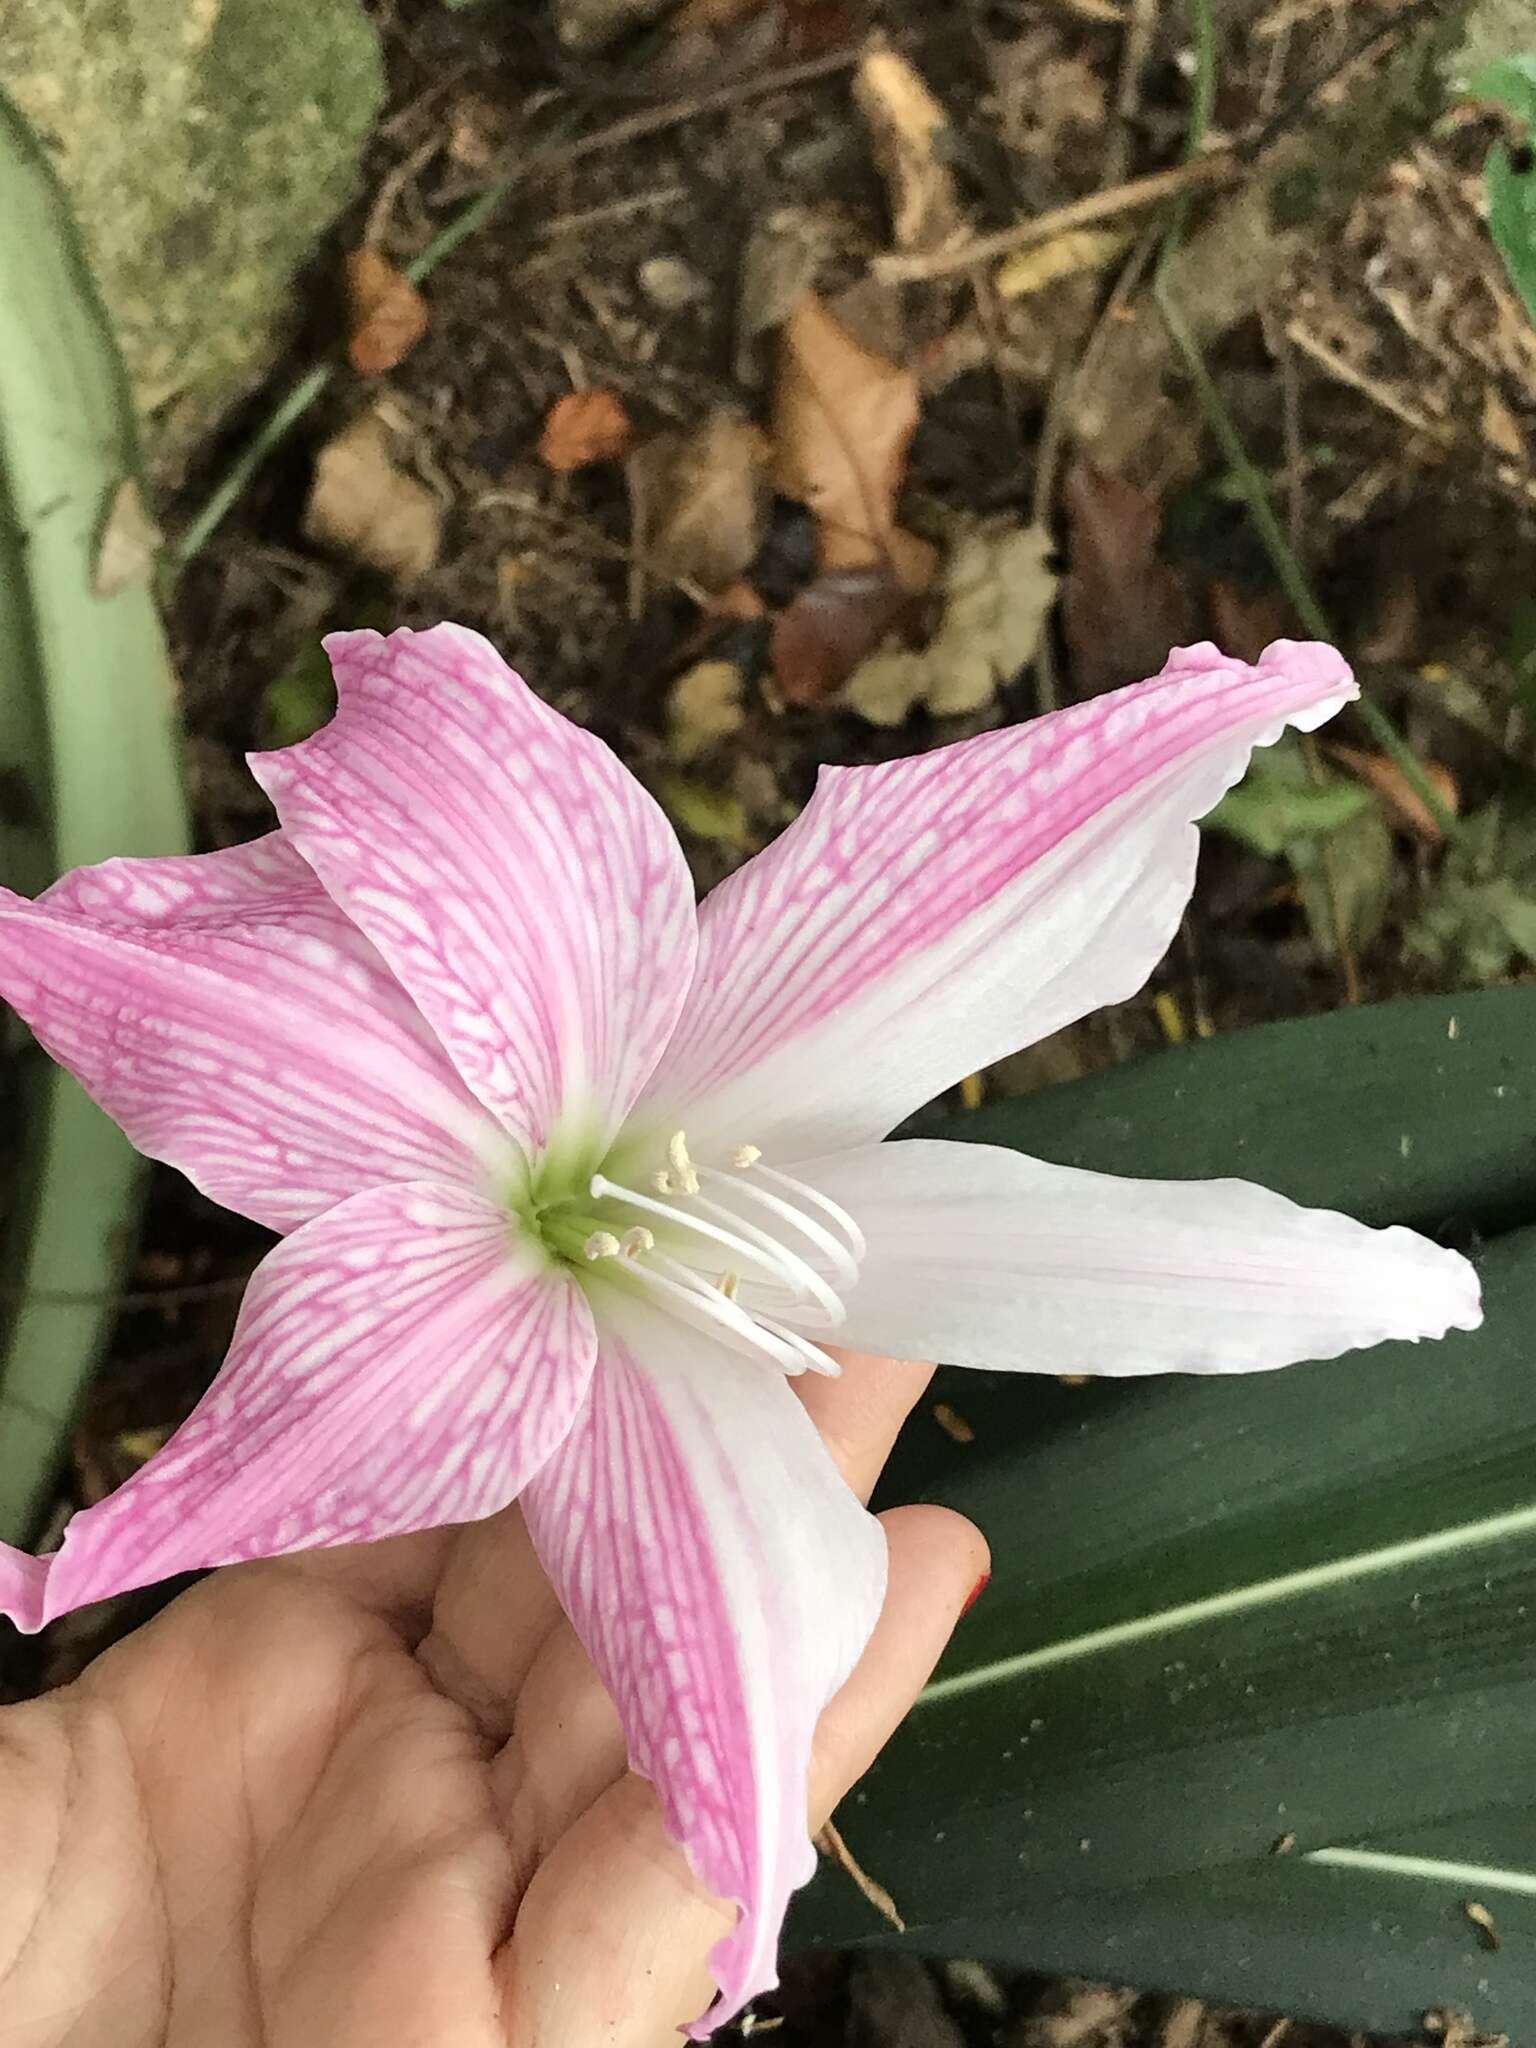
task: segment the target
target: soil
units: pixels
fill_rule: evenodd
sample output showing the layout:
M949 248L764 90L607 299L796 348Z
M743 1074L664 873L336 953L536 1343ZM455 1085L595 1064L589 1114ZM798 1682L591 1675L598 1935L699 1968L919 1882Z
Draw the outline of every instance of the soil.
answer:
M488 634L554 705L605 737L678 819L701 888L716 882L803 805L820 765L909 754L1133 678L1143 649L1208 632L1243 656L1299 625L1242 483L1134 275L1140 233L1167 213L1111 217L1126 238L1098 267L1010 297L989 264L872 290L869 264L892 244L892 194L849 86L858 51L877 28L926 80L945 117L937 148L963 235L981 235L1181 161L1193 55L1182 10L1130 0L815 0L699 5L580 54L563 46L547 7L379 0L392 91L356 209L312 265L290 363L199 463L163 519L174 538L301 371L347 341L341 258L365 240L403 267L494 178L522 166L500 208L425 279L426 332L384 375L342 373L252 477L179 581L171 612L201 844L236 843L270 822L240 755L327 715L311 650L330 626L459 620ZM1318 175L1302 246L1234 248L1258 288L1204 343L1214 387L1273 500L1295 558L1369 695L1464 815L1530 802L1529 621L1520 601L1536 515L1536 339L1481 225L1478 174L1498 117L1427 88L1384 140L1365 122L1442 11L1375 0L1237 0L1222 9L1210 148L1292 148ZM720 418L774 428L775 332L752 333L743 275L773 241L812 247L815 288L869 347L921 372L921 412L896 512L941 547L975 520L1045 523L1065 588L1042 647L977 710L875 726L842 699L787 704L774 664L774 619L816 575L818 535L803 505L772 496L726 596L670 570L636 540L634 479L617 460L558 474L538 452L550 409L574 390L615 395L638 445ZM1317 761L1319 772L1374 776L1370 832L1330 847L1320 881L1252 843L1210 834L1186 929L1145 995L977 1078L954 1106L1071 1077L1175 1038L1466 979L1465 957L1408 943L1448 859L1434 820L1412 820L1400 773ZM1322 2047L1344 2037L1178 2002L865 1957L806 1961L766 2007L782 2044L1042 2048ZM162 1174L109 1364L80 1426L63 1506L102 1497L185 1415L222 1355L242 1282L268 1241ZM396 462L441 508L441 542L418 574L392 576L310 536L304 513L318 452L366 412L383 421ZM1155 445L1119 447L1122 494L1100 488L1104 438L1070 413L1076 370L1129 333L1149 364L1164 419ZM57 1681L150 1604L146 1596L0 1657L9 1692ZM678 740L676 681L708 658L739 679L740 722L702 745ZM1329 736L1374 757L1380 737L1347 718ZM1197 194L1185 248L1229 200ZM1340 123L1364 137L1338 161L1324 151Z

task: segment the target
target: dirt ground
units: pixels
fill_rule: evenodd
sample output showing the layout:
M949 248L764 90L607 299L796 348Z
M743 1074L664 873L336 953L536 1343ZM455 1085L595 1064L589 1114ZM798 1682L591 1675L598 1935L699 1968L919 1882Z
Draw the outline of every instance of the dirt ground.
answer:
M955 1108L1257 1019L1529 972L1536 866L1531 740L1536 624L1526 593L1535 508L1536 338L1482 225L1479 170L1501 118L1444 84L1456 9L1372 0L1233 0L1217 9L1214 105L1188 172L1194 46L1184 9L1155 0L694 0L609 36L617 5L565 8L597 24L587 45L563 36L551 7L378 0L392 89L357 206L311 268L289 362L171 491L165 530L184 536L232 464L251 473L179 578L171 614L201 844L233 844L268 822L242 751L302 736L329 714L316 636L334 626L460 620L489 634L549 700L611 742L678 823L701 887L715 882L796 814L823 763L877 760L945 743L1150 673L1173 642L1209 635L1246 658L1318 608L1400 743L1356 717L1251 785L1207 845L1186 929L1145 995L969 1082ZM1178 2002L890 1960L815 1960L793 1969L774 2014L780 2043L1035 2048L1317 2048L1342 2036ZM162 1440L207 1384L264 1237L163 1175L109 1365L77 1435L70 1498L96 1500ZM0 1672L12 1694L65 1676L101 1639L101 1618L63 1626ZM351 348L324 393L262 462L243 461L294 377ZM1150 286L1158 265L1199 347L1193 363L1171 340ZM444 229L500 182L501 203L445 254ZM1139 181L1167 173L1163 203L1145 204Z

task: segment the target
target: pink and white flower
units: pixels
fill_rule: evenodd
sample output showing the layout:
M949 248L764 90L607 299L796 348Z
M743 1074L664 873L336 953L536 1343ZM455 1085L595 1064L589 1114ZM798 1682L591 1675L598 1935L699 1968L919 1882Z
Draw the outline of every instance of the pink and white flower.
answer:
M174 1163L213 1198L287 1234L253 1276L225 1367L169 1446L112 1497L74 1517L55 1556L0 1552L0 1608L29 1631L79 1604L188 1569L489 1516L517 1497L560 1598L622 1713L630 1751L706 1883L742 1909L711 1959L720 1994L700 2033L771 1984L785 1901L811 1871L805 1784L814 1724L866 1644L884 1594L882 1533L843 1484L788 1380L835 1369L825 1341L918 1359L1054 1372L1246 1371L1478 1323L1478 1283L1466 1262L1401 1228L1375 1231L1240 1182L1151 1184L1103 1178L971 1144L880 1141L912 1111L966 1074L1137 989L1168 945L1191 889L1199 818L1287 724L1313 728L1354 693L1348 668L1329 648L1279 641L1251 668L1205 645L1177 652L1156 679L1034 722L886 766L827 770L800 820L696 909L682 853L660 810L603 745L547 708L477 635L451 627L332 638L340 709L316 738L252 761L282 828L250 846L193 858L112 861L68 876L36 902L0 897L0 990L145 1153Z

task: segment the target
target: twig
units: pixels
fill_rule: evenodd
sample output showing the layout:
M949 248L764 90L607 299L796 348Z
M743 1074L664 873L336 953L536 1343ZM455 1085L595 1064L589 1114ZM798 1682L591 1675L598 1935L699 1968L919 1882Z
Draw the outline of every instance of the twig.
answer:
M1158 17L1159 0L1133 0L1122 38L1113 110L1101 172L1101 183L1108 188L1124 181L1130 164L1133 142L1132 132L1141 104L1143 79Z
M520 185L565 169L596 154L770 94L839 74L858 62L858 49L842 49L736 81L710 92L676 100L627 116L589 135L531 152L518 166L502 174L457 213L419 254L401 267L408 281L419 284L492 216ZM211 492L207 500L161 556L167 572L174 577L202 550L268 455L329 386L343 365L334 357L313 365L284 395Z
M906 1924L889 1892L862 1868L833 1823L829 1819L815 1839L815 1846L835 1861L851 1878L864 1896L898 1932L906 1932Z
M883 282L922 280L958 272L1076 229L1165 202L1210 186L1234 182L1245 168L1231 151L1221 151L1097 192L1032 217L991 234L927 254L890 252L873 259L872 273Z
M1406 426L1445 447L1452 446L1456 438L1448 427L1401 399L1387 387L1375 381L1310 331L1299 318L1286 322L1285 331L1287 339L1335 381L1348 386Z
M1207 424L1220 445L1283 590L1306 630L1316 638L1332 640L1333 633L1273 508L1264 479L1255 466L1207 369L1202 353L1161 278L1153 283L1153 295L1174 343L1183 358ZM1384 712L1364 695L1353 706L1382 750L1392 757L1449 840L1458 836L1459 826L1413 752Z

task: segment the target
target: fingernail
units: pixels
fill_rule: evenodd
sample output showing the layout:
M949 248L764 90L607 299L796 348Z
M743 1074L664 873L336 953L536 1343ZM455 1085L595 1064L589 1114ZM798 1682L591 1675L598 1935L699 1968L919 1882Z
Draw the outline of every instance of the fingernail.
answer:
M989 1570L980 1576L968 1595L961 1609L962 1616L969 1612L981 1595L990 1581L991 1574Z

